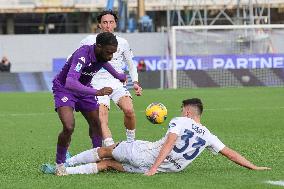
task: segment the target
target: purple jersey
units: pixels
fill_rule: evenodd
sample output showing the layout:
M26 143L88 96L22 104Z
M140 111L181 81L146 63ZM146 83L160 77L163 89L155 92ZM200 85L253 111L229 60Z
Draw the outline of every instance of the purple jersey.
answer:
M90 94L96 94L96 90L91 88L90 84L93 76L99 70L103 67L109 72L116 78L121 80L125 80L126 76L124 74L120 74L115 71L108 62L98 62L95 56L95 52L94 51L96 47L95 45L90 45L92 46L85 45L76 50L68 60L64 66L61 71L55 78L53 81L54 87L60 87L70 90L77 93Z

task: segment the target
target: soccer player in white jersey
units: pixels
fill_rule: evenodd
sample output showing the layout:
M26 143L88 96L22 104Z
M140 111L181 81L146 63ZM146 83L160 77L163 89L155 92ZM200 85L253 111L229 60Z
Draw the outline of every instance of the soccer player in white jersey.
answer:
M67 165L66 170L66 175L71 174L93 174L111 168L119 171L141 173L150 176L160 172L179 172L185 168L201 154L203 150L207 149L214 154L220 153L235 163L252 170L268 170L268 167L258 167L249 161L237 152L226 146L200 122L201 116L203 109L203 105L200 99L196 98L193 98L182 101L182 113L181 117L176 117L171 120L166 135L161 139L155 142L151 142L138 140L131 142L124 141L110 147L100 147L85 151L66 160Z
M109 146L114 144L114 141L112 137L111 132L108 126L108 114L110 107L110 100L111 100L120 107L124 114L124 124L126 128L126 136L128 141L133 141L135 137L136 119L131 95L124 84L117 79L116 79L104 69L101 69L93 78L92 82L92 86L96 89L100 89L104 87L110 87L113 89L113 93L109 95L102 96L98 98L99 105L99 116L101 124L103 141L103 146ZM128 43L126 40L116 35L118 42L118 49L116 53L114 53L113 57L110 63L115 69L118 73L124 73L123 69L125 66L125 62L128 66L130 75L133 82L133 87L137 96L142 96L142 88L139 86L137 69L132 59L133 55ZM117 25L117 16L112 10L103 11L97 18L98 25L102 32L111 32L113 33ZM80 45L90 45L95 43L97 34L93 34L88 36L82 40Z

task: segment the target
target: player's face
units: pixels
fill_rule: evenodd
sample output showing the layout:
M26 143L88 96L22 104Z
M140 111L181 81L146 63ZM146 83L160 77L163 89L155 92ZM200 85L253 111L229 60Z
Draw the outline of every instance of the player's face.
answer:
M116 22L114 16L110 14L105 14L107 15L102 16L101 21L99 25L99 26L102 30L104 32L109 32L113 33L115 28L116 28L117 24L116 26Z
M113 56L113 52L114 54L117 50L117 46L110 45L107 45L103 46L97 46L100 48L96 48L100 51L97 53L96 52L96 57L98 61L102 62L106 62L111 60Z
M183 106L182 104L181 109L181 115L187 117L189 117L191 114L190 107L188 106Z

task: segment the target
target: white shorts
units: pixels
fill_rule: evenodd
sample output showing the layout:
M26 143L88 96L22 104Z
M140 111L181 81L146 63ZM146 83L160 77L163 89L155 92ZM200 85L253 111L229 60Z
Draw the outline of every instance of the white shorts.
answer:
M121 163L123 167L126 172L140 173L144 173L151 168L151 167L155 161L158 155L163 143L154 143L146 141L137 140L133 142L128 142L124 141L118 144L114 149L112 154L115 160ZM167 159L158 167L158 172L177 172L181 170L177 170L175 165L171 162L170 163Z
M110 100L114 100L112 101L116 104L118 104L119 101L121 97L125 96L129 96L131 99L132 97L130 93L126 87L122 87L120 88L114 89L112 93L108 96L108 95L101 96L97 96L98 102L99 104L103 104L108 107L109 110L110 108Z
M126 87L120 81L116 79L93 79L92 82L93 89L94 88L98 90L104 87L110 87L114 90L113 91L110 95L98 96L97 96L99 105L100 104L103 104L107 106L110 110L110 100L114 100L112 101L117 105L121 97L125 96L129 96L131 99L132 97L130 93Z
M132 142L128 142L124 141L118 144L114 149L112 154L115 160L116 160L121 163L122 163L124 169L128 172L143 173L151 167L155 160L155 156L150 154L151 153L144 153L148 150L147 143L149 142L146 142L137 140Z

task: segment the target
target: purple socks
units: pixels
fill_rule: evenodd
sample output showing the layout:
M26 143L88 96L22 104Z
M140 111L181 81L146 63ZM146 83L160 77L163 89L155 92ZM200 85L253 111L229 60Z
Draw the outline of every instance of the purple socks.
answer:
M57 164L60 164L65 163L67 150L67 147L65 147L57 145L56 161Z
M101 147L102 145L102 137L98 135L91 137L92 142L93 146L93 148Z

